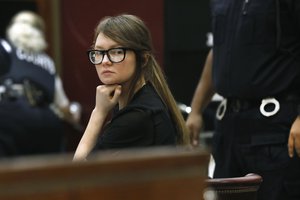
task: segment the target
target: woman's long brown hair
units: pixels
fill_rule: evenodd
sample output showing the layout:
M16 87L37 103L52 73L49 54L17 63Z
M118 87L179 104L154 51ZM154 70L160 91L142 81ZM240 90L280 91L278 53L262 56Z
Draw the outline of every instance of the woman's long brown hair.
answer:
M112 17L106 17L100 21L95 30L94 42L100 32L101 33L120 44L136 50L137 65L133 81L131 83L129 95L127 101L128 103L134 95L135 87L143 74L146 82L150 82L153 86L169 111L174 122L177 130L180 135L178 139L177 143L183 145L189 143L188 131L183 117L169 88L163 72L156 60L153 54L152 38L150 32L143 21L139 17L132 15L125 14Z

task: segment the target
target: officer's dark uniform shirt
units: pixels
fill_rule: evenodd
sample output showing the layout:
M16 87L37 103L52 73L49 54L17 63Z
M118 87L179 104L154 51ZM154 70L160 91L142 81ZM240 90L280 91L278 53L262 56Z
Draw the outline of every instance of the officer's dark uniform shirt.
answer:
M168 145L175 145L176 143L178 133L166 107L150 83L148 83L140 89L134 96L131 102L124 108L114 113L114 114L110 122L104 129L104 131L100 137L96 149L104 149L127 148L140 147Z
M211 0L214 41L213 54L213 79L216 91L223 96L228 97L249 99L254 98L275 97L282 94L300 92L300 1L296 0Z
M7 79L12 79L13 82L23 84L24 80L28 80L40 89L42 90L44 95L47 102L52 102L54 97L55 79L55 75L56 71L55 66L51 58L45 54L41 53L27 53L20 49L16 48L12 45L10 45L11 49L11 53L9 53L10 67L9 71L5 75L1 76L0 81L3 85L3 81ZM2 59L1 62L2 64Z

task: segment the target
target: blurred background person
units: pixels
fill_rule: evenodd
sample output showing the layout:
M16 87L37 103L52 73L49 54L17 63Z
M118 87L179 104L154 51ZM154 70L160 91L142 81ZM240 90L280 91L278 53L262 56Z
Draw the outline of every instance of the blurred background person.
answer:
M64 135L63 130L63 120L73 124L78 124L80 117L80 109L74 110L72 105L66 95L63 88L61 79L57 73L55 65L52 59L45 52L47 45L44 34L45 26L43 19L35 13L30 11L21 11L14 16L6 31L6 39L1 39L0 52L0 119L0 157L5 157L62 152Z

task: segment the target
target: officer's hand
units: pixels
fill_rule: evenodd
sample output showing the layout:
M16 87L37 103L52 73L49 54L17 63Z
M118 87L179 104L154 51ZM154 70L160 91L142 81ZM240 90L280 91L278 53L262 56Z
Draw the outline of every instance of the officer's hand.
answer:
M201 129L203 125L203 119L201 114L197 113L193 113L191 112L188 117L186 121L186 124L188 129L190 133L190 137L191 143L193 146L198 146L199 142L199 136Z
M288 146L289 156L292 157L294 156L294 150L295 150L299 158L300 156L300 116L298 116L294 122L291 128L289 137L288 142Z
M119 98L121 94L121 86L119 85L101 85L97 87L96 96L96 103L95 110L96 110L104 114L106 114L110 112L115 106L118 102Z

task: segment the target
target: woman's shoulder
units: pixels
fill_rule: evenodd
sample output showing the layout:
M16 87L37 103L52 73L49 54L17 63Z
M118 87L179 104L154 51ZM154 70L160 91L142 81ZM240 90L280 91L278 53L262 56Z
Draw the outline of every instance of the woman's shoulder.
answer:
M166 109L166 108L163 102L152 85L149 83L147 83L135 94L132 100L128 105L127 108L130 109L153 110L151 111Z

